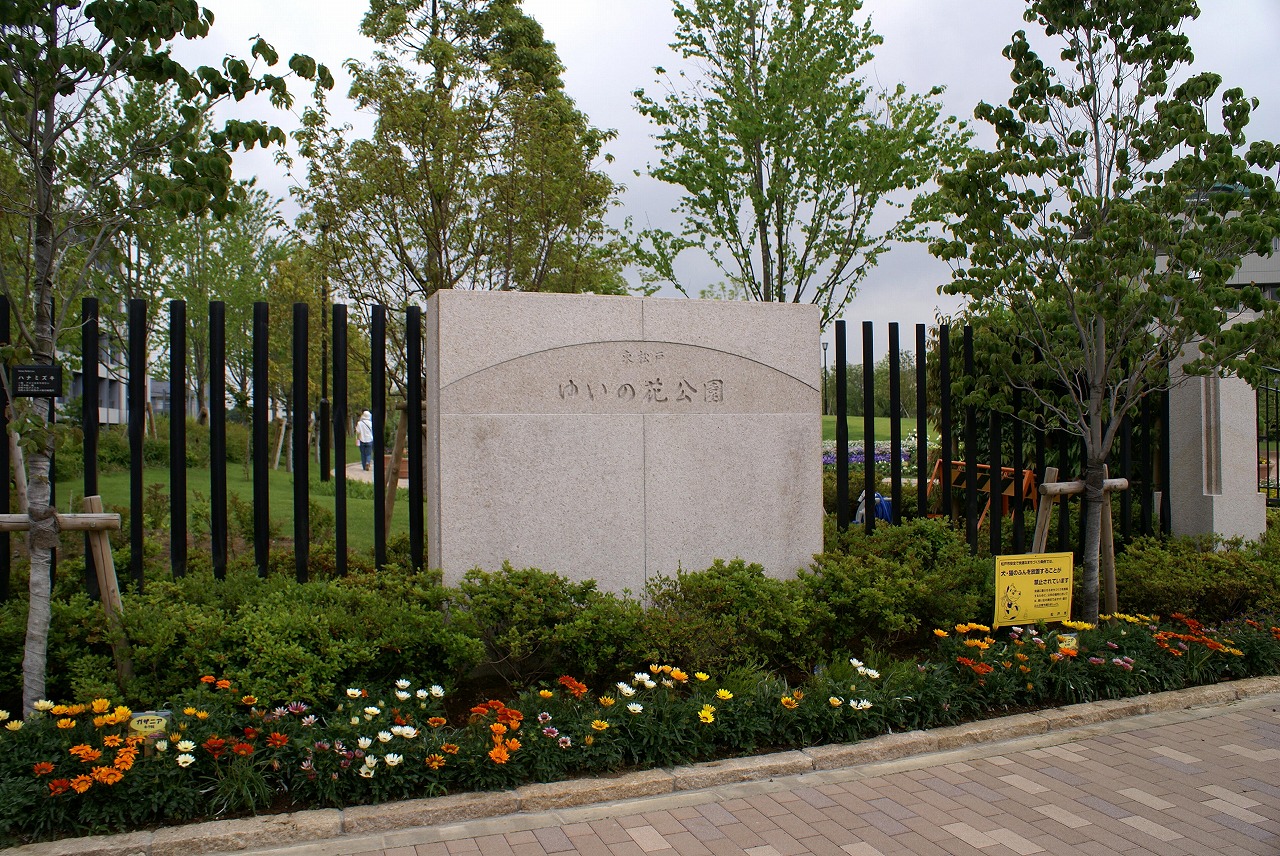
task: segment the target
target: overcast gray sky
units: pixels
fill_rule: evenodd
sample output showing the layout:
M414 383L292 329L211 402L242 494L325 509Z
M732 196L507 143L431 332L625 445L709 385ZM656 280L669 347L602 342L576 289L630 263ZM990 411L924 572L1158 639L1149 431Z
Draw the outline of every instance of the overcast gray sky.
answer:
M523 8L541 23L565 65L566 88L597 127L617 129L618 138L609 148L616 161L606 169L627 188L617 218L677 227L670 210L678 196L672 189L640 175L655 157L649 124L634 111L631 92L639 87L654 88L653 67L677 62L669 48L675 25L668 0L525 0ZM885 41L867 70L869 82L889 87L901 82L915 92L939 83L947 87L943 100L950 112L967 120L980 100L1001 104L1009 95L1008 62L1000 53L1014 31L1026 27L1021 16L1026 5L1016 0L867 0L864 9ZM260 33L284 56L300 51L330 65L339 81L330 103L339 118L366 129L371 118L355 114L345 104L347 78L340 67L347 58L367 59L373 46L356 31L368 4L357 0L203 0L217 17L210 36L190 59L209 62L228 52L246 56L250 38ZM1263 101L1250 129L1251 138L1280 140L1280 101L1276 69L1280 43L1280 3L1275 0L1201 0L1202 16L1187 29L1199 68L1220 73L1226 86L1238 86ZM851 324L864 320L909 324L932 321L936 312L954 309L955 299L937 294L937 287L949 279L948 269L919 246L899 246L889 253L866 281L843 315ZM237 157L236 170L239 177L257 176L261 185L286 200L291 179L266 155ZM289 131L297 124L293 117L279 113L275 121ZM980 145L992 139L978 127Z

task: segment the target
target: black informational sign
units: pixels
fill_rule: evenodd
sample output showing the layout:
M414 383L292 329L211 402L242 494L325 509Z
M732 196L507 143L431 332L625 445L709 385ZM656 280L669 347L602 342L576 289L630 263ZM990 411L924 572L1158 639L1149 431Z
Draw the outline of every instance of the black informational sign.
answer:
M62 395L62 371L60 365L22 365L14 366L11 371L11 392L14 397L58 397Z

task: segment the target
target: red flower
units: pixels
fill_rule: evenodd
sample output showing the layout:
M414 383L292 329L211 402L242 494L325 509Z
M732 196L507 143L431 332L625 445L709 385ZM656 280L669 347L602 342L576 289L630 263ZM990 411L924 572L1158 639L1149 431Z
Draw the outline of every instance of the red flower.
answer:
M577 699L582 698L589 690L585 684L570 676L566 675L558 678L558 683L561 685Z
M61 795L70 789L71 785L70 779L60 778L50 781L49 786L50 792L52 796Z
M253 754L254 748L252 744L242 742L238 742L232 745L232 752L242 757L247 757Z
M55 768L51 762L46 761L36 762L33 768L33 771L36 776L42 776L53 772Z
M226 749L226 740L215 736L211 736L201 745L217 760Z
M289 737L283 734L276 732L272 732L265 740L269 748L281 748L288 745L289 741Z
M257 729L251 726L247 726L243 729L246 740L254 740L258 735Z

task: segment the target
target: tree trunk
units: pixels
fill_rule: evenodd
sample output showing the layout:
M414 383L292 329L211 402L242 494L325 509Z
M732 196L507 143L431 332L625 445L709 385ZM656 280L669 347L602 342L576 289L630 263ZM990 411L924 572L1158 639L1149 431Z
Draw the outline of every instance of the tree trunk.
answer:
M1085 538L1083 560L1084 578L1080 619L1091 624L1097 624L1099 612L1099 565L1103 503L1108 501L1104 489L1105 468L1101 462L1090 460L1086 468L1083 512L1085 516Z
M14 480L17 506L17 513L26 513L28 509L28 487L24 452L19 442L19 435L11 430L8 434L8 440Z
M29 536L30 554L29 597L28 618L23 663L23 688L22 701L24 718L32 712L36 702L45 698L48 635L51 618L51 572L53 551L34 532ZM49 504L51 490L49 476L50 458L41 451L29 456L30 477L29 490L29 514L34 524L37 519L44 520L51 511Z

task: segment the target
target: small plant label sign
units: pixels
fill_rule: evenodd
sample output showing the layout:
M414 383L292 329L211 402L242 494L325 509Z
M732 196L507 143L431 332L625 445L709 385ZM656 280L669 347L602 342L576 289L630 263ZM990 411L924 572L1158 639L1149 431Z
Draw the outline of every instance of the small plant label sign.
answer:
M167 736L168 728L173 714L169 711L141 711L134 714L130 721L129 728L131 732L145 737L149 740L161 739Z
M995 627L1044 621L1062 621L1070 619L1073 582L1073 554L1061 553L1002 556L996 558L995 575L996 599L993 624Z

